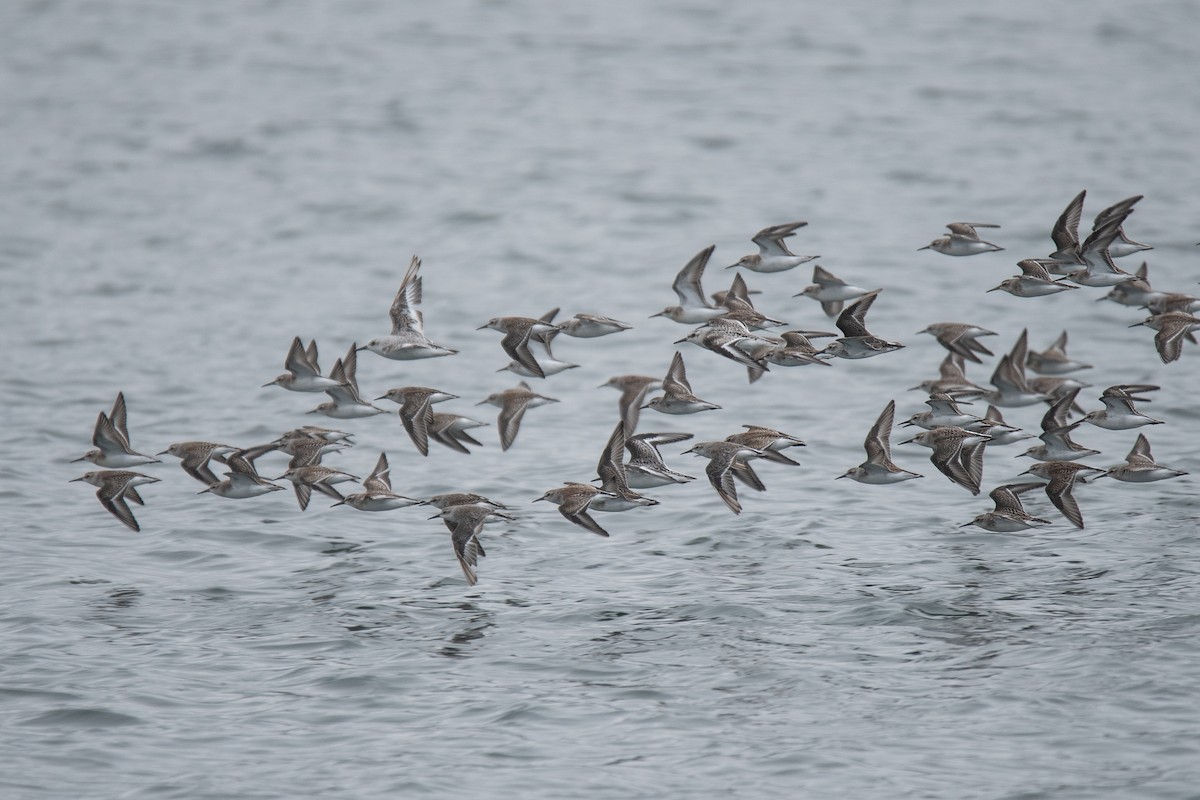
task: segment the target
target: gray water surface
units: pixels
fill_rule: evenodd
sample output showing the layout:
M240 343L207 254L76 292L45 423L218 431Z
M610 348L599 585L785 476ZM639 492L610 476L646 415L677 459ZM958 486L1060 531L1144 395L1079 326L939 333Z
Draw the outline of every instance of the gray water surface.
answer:
M984 291L1014 272L1016 259L1049 253L1052 220L1086 187L1085 227L1104 205L1144 193L1127 229L1145 243L1155 288L1196 290L1200 10L1191 2L840 3L359 2L14 2L0 5L0 297L6 439L0 486L8 522L0 544L0 796L15 798L777 797L1065 799L1200 797L1200 654L1197 351L1163 366L1137 310L1095 301L1102 289L1024 300ZM855 284L884 288L868 319L874 333L909 345L886 358L776 371L749 387L742 367L682 344L694 389L723 410L686 418L645 413L641 430L689 430L705 441L760 423L803 437L802 467L761 466L768 492L742 491L742 515L729 514L684 446L664 448L668 463L700 480L656 492L660 507L602 517L611 539L589 535L534 498L565 480L588 480L616 416L616 392L595 388L613 374L662 374L687 328L650 315L675 302L671 279L698 249L716 244L705 287L724 288L758 228L806 218L793 247ZM442 523L420 508L365 515L318 499L302 513L289 492L238 502L205 495L173 462L150 466L136 535L104 511L77 477L96 416L125 391L134 447L151 453L188 438L252 445L305 422L320 397L258 387L279 373L291 337L317 338L326 368L351 345L387 332L387 310L412 253L422 256L427 333L460 355L407 364L360 353L359 381L369 398L397 385L435 385L462 397L443 407L493 422L470 457L437 446L421 459L393 414L345 422L359 446L326 462L362 476L385 449L398 492L479 491L513 506L516 522L488 522L477 587L464 585ZM1018 445L989 453L981 497L946 482L922 451L896 445L895 460L926 478L883 488L833 480L863 458L862 437L890 398L900 420L925 408L911 386L935 374L942 350L917 330L946 319L985 325L998 354L1026 327L1035 350L1069 329L1072 355L1090 363L1086 407L1111 383L1157 383L1148 435L1159 460L1194 474L1145 486L1104 481L1078 490L1087 528L1075 530L1038 494L1028 508L1056 524L1021 536L958 527L991 506L985 492L1028 468ZM513 449L501 452L486 394L514 385L495 332L474 330L496 314L539 315L552 307L612 315L636 327L612 338L558 341L557 354L583 365L534 386L562 402L529 411ZM833 329L816 304L799 297L810 269L746 277L761 309L798 327ZM954 219L996 223L1003 252L958 260L918 250ZM1119 463L1137 434L1087 428L1075 438L1103 452L1088 463ZM1042 406L1005 411L1009 421L1036 431ZM994 360L968 374L986 381Z

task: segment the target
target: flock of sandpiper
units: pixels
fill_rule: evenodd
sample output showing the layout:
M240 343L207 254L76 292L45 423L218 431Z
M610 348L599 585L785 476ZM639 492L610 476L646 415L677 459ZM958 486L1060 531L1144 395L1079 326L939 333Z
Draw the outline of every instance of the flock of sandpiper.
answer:
M1076 484L1107 476L1130 483L1156 481L1186 474L1156 462L1142 433L1123 463L1105 470L1075 461L1100 452L1075 443L1070 435L1085 423L1116 431L1161 423L1136 409L1157 386L1125 383L1102 391L1103 409L1084 413L1076 399L1086 385L1068 375L1090 367L1068 357L1066 331L1044 351L1030 351L1025 330L996 365L988 388L966 379L965 364L994 354L978 340L995 333L968 323L940 322L923 329L947 350L937 378L920 383L930 409L901 423L923 429L905 442L930 447L932 464L951 481L977 495L981 488L984 451L1034 437L1005 423L999 408L1048 403L1038 444L1020 454L1036 461L1027 472L1043 480L998 486L989 493L996 507L967 523L994 532L1014 532L1052 523L1025 512L1020 495L1039 487L1071 524L1083 528L1083 516L1072 491ZM321 463L322 455L351 446L351 433L305 425L264 444L244 448L205 441L177 442L158 454L179 457L183 471L206 487L200 492L240 500L281 490L280 480L291 482L301 510L308 506L313 489L359 511L384 511L416 505L434 506L450 532L454 551L468 584L475 585L482 527L492 517L511 519L503 505L471 492L450 493L420 500L394 493L384 452L357 492L343 495L336 486L359 478ZM843 335L801 329L770 335L764 331L785 324L756 310L740 271L727 291L706 295L700 281L715 247L709 246L690 259L672 283L680 302L654 315L697 327L675 344L689 342L745 366L752 384L773 367L831 366L831 360L872 358L905 347L871 334L864 319L881 292L853 286L815 265L812 284L797 295L818 301ZM357 353L364 350L399 361L455 355L456 351L426 338L422 313L421 261L414 256L391 306L391 333L354 346L323 375L316 343L294 338L285 358L285 372L266 384L297 392L326 393L330 399L309 412L343 420L387 413L373 402L391 400L417 451L427 455L430 441L463 453L481 444L469 431L486 424L458 414L435 411L434 405L457 397L435 388L412 386L393 388L371 402L362 397L356 379ZM1124 271L1113 261L1150 248L1127 237L1123 228L1140 195L1103 209L1084 240L1078 234L1086 192L1078 193L1052 227L1053 254L1017 262L1022 272L993 288L1020 297L1037 297L1087 287L1110 288L1104 299L1151 312L1140 324L1156 330L1154 344L1164 364L1177 360L1199 324L1200 297L1151 289L1145 263L1135 274ZM618 421L601 451L594 481L568 482L536 498L555 504L565 520L607 538L591 512L619 512L659 503L638 492L694 480L668 467L658 447L691 439L692 433L636 432L643 408L677 416L720 408L694 395L678 351L665 376L619 375L604 384L620 390ZM92 436L94 448L78 459L103 468L74 479L95 485L101 505L129 528L140 530L128 503L143 504L137 487L161 480L129 469L160 461L131 448L124 395L119 393L110 412L100 412ZM543 379L576 366L553 356L552 341L559 335L590 339L620 333L631 326L608 317L582 313L556 324L556 308L540 318L497 316L479 328L502 332L501 347L511 360L506 369L522 377ZM764 484L749 463L753 458L797 465L782 451L805 443L777 429L749 425L721 441L699 442L686 451L707 458L706 476L729 510L739 514L738 482L762 492ZM895 465L890 454L896 402L890 399L865 438L866 461L837 477L880 486L923 477ZM752 238L759 250L729 266L763 274L789 270L818 258L792 254L786 242L805 222L768 226ZM497 426L502 450L513 445L526 410L558 401L538 393L525 381L480 401L500 407ZM949 256L970 256L1004 249L981 238L977 230L998 225L950 223L949 232L924 247ZM259 474L255 461L270 452L289 455L287 470L272 481ZM988 403L982 418L961 410L966 399ZM214 459L228 468L222 480L209 466ZM836 336L822 349L811 341Z

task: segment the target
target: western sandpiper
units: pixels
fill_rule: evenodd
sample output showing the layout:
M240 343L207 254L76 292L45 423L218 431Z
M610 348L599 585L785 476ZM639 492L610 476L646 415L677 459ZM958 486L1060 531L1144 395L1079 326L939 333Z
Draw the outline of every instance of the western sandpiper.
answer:
M968 256L986 252L1004 250L993 243L982 240L976 230L978 228L1000 228L997 224L953 222L946 225L950 233L936 239L918 250L931 249L943 254L953 256Z
M285 360L285 372L262 387L277 385L289 390L299 392L320 392L339 385L333 378L321 376L319 367L317 346L315 340L311 341L307 351L298 336L293 339Z
M1130 239L1125 233L1123 223L1118 229L1116 238L1110 244L1108 249L1111 258L1120 258L1146 250L1153 249L1153 247ZM1142 199L1143 195L1137 195L1121 201L1103 210L1096 218L1094 222L1094 228L1102 226L1110 219L1119 215L1123 221L1128 217L1128 213L1136 203Z
M429 438L451 449L464 454L470 454L467 444L482 447L482 443L466 432L471 429L484 426L488 424L465 416L451 413L433 412L427 426Z
M921 432L911 439L901 443L915 443L930 447L933 451L930 458L931 463L954 483L968 489L973 495L979 493L982 475L984 449L991 436L957 427L940 427Z
M1026 456L1041 461L1066 461L1098 454L1100 451L1084 447L1074 442L1069 433L1083 423L1081 419L1073 423L1069 422L1069 411L1080 389L1076 388L1066 392L1053 403L1041 420L1042 433L1039 437L1043 444L1030 448L1016 457Z
M427 387L410 386L391 389L375 400L386 399L401 405L398 414L403 426L420 453L428 456L429 423L433 413L431 405L453 399L458 399L457 395Z
M657 505L658 501L634 492L629 485L623 462L625 446L624 422L618 421L604 448L598 461L597 470L602 492L593 499L589 505L591 511L606 512L619 512L641 507Z
M1048 259L1065 264L1082 262L1079 254L1080 246L1078 231L1081 220L1086 190L1082 190L1067 206L1055 222L1050 235L1057 249L1049 255Z
M625 424L626 438L633 436L638 424L641 409L648 393L662 388L663 380L655 377L631 374L615 376L596 388L611 387L617 389L621 394L618 400L620 414Z
M561 515L574 524L603 537L610 536L588 513L589 506L603 491L597 487L587 484L569 482L562 486L548 491L532 502L545 501L550 502L557 506Z
M1163 363L1171 363L1181 358L1184 339L1195 339L1191 334L1200 328L1200 319L1188 313L1180 311L1170 311L1160 314L1155 314L1129 327L1145 326L1156 330L1155 341L1156 349Z
M1136 276L1117 267L1111 256L1110 247L1120 231L1124 219L1131 209L1126 209L1122 214L1118 214L1101 225L1098 225L1080 247L1080 258L1084 267L1068 272L1064 279L1072 281L1080 285L1094 287L1110 287L1122 282L1134 280Z
M672 484L690 482L694 477L671 470L666 465L657 446L692 439L691 433L644 433L628 437L624 444L630 455L630 459L625 465L626 478L630 487L636 489L645 489Z
M759 247L759 253L741 257L738 262L727 268L743 267L756 272L767 273L784 271L816 259L820 256L797 256L788 249L785 240L794 235L796 230L807 225L805 220L770 226L761 230L752 237L752 241Z
M1102 474L1103 470L1068 461L1045 461L1033 465L1027 472L1048 480L1045 489L1047 496L1054 505L1077 528L1084 528L1082 513L1073 495L1072 490L1076 481L1082 472L1089 471Z
M159 482L161 479L126 470L101 470L88 472L70 482L83 481L98 487L96 495L103 507L124 524L135 531L140 531L140 527L126 501L130 498L139 504L143 504L134 487L145 484Z
M677 275L672 286L680 301L680 305L665 308L651 317L663 316L674 321L686 324L698 324L709 320L728 312L727 308L710 304L701 287L701 277L716 245L710 245L691 259Z
M330 372L330 377L338 381L339 385L324 390L333 400L319 405L307 413L319 413L337 419L348 419L365 417L386 413L383 409L377 407L362 398L356 380L357 354L358 347L353 343L344 357L336 362Z
M529 377L546 378L546 373L530 350L530 338L534 335L558 330L557 326L539 319L511 316L493 318L476 330L492 329L504 333L501 343L502 347L512 360L526 370Z
M528 409L560 401L534 392L523 380L517 387L492 394L475 405L491 404L500 408L498 419L498 428L502 451L511 447L519 431L521 420Z
M621 332L633 328L629 324L604 316L586 313L578 313L559 325L561 332L565 335L578 338L593 338Z
M385 511L421 504L423 501L402 496L393 491L390 479L390 466L385 453L381 452L375 467L369 475L362 481L363 491L345 495L343 499L333 505L347 505L358 510L374 512Z
M740 514L742 510L737 494L733 468L736 463L744 463L747 459L763 457L763 451L737 443L721 441L723 442L704 442L698 443L685 452L708 458L709 462L706 468L706 473L712 485L721 499L733 513Z
M1138 385L1125 384L1107 387L1099 398L1106 409L1088 412L1084 417L1083 421L1111 430L1126 430L1150 424L1164 424L1161 420L1154 419L1138 411L1134 406L1134 402L1150 402L1149 398L1137 396L1146 392L1158 390L1160 387L1153 385Z
M970 429L978 429L979 417L964 412L959 408L958 401L951 395L944 393L932 393L925 402L931 410L914 415L900 425L907 427L915 425L928 430L938 427L962 427Z
M198 494L209 493L232 499L241 499L258 496L286 488L260 477L251 460L244 455L242 450L226 456L226 465L229 469L224 480L214 483Z
M910 390L920 390L930 394L942 392L954 396L978 396L983 394L986 390L968 380L965 375L964 358L953 352L949 352L939 366L939 378L922 382L918 385L910 388Z
M871 357L903 348L903 344L884 340L871 334L865 327L865 315L878 295L878 290L867 294L845 309L837 318L836 325L844 335L825 347L822 352L836 357L850 359L859 359Z
M1144 261L1135 273L1135 279L1131 281L1126 281L1113 286L1107 294L1100 298L1096 302L1107 300L1123 305L1133 307L1141 307L1150 305L1166 295L1167 293L1155 291L1152 287L1148 278L1148 263Z
M744 445L763 452L762 458L766 460L789 465L800 465L795 461L783 454L783 450L793 447L802 447L806 446L805 442L796 437L768 427L753 425L742 425L748 430L726 436L725 441Z
M1045 485L1037 481L1027 483L1007 484L995 488L989 494L995 505L994 510L980 515L960 527L976 526L992 532L1015 532L1039 526L1052 524L1050 521L1032 516L1025 511L1019 495L1032 489L1041 488Z
M345 499L333 485L337 483L360 480L356 476L328 467L318 465L290 468L282 475L274 480L287 480L293 483L296 497L301 510L307 509L313 488L339 502Z
M1010 444L1023 440L1033 438L1033 435L1006 423L1000 410L993 405L989 405L984 418L989 424L982 430L993 437L988 446L995 447Z
M1029 351L1026 356L1025 365L1039 374L1048 375L1061 375L1085 369L1091 369L1092 365L1073 360L1067 355L1068 333L1064 330L1056 340L1045 351L1039 352Z
M1008 278L995 287L987 290L989 292L1000 290L1018 297L1041 297L1079 288L1053 279L1043 263L1035 259L1025 259L1016 264L1023 271L1021 275Z
M718 405L707 402L694 395L687 378L682 355L676 351L662 385L664 395L652 399L642 408L649 408L663 413L675 415L697 413L703 411L719 409Z
M751 357L739 345L744 342L762 340L762 338L750 332L746 326L731 320L714 321L693 331L674 344L691 343L759 372L768 371L765 362Z
M1139 433L1138 437L1125 462L1108 469L1104 474L1090 479L1092 482L1100 477L1108 476L1120 481L1131 482L1151 482L1186 475L1187 472L1159 464L1154 460L1149 443L1144 434Z
M899 468L891 459L890 438L894 419L895 403L892 399L885 407L868 433L864 442L867 460L858 466L852 468L838 478L850 478L861 483L873 485L892 484L924 476Z
M808 297L817 301L821 304L822 309L827 316L835 317L841 313L845 301L856 299L872 291L850 285L819 265L815 265L812 278L813 283L792 297Z
M215 455L234 452L237 448L222 444L200 441L186 441L172 444L158 455L168 454L181 459L181 467L185 473L207 486L219 481L209 466L210 459Z
M92 441L94 448L72 462L86 461L102 467L111 468L124 468L152 463L161 463L159 459L135 451L131 448L127 424L127 408L123 393L119 391L110 414L99 413L93 432Z
M983 363L976 353L990 356L995 355L977 340L980 336L996 335L994 332L970 323L942 322L931 324L916 334L926 333L933 335L938 342L950 352L956 354L969 361Z
M457 505L480 505L489 507L493 509L507 509L508 507L500 503L493 501L486 497L475 493L456 492L436 495L421 503L425 505L432 505L442 510Z
M1024 353L1020 353L1021 359L1020 365L1015 361L1011 353L1002 356L990 380L995 390L985 392L979 396L985 399L991 404L1002 407L1019 407L1036 404L1044 400L1046 395L1033 389L1027 382L1024 375Z
M473 587L477 582L476 568L478 563L478 558L486 555L478 537L482 530L486 521L491 517L498 517L508 520L513 519L492 508L479 505L454 505L440 510L431 519L441 518L450 532L454 552L468 585Z

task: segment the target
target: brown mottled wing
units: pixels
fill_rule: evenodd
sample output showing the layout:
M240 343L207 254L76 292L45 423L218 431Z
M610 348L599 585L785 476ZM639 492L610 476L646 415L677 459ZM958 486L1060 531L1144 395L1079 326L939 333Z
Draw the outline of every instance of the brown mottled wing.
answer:
M530 398L508 398L498 414L498 426L502 450L506 450L511 447L519 431L521 421L528 407Z
M501 340L501 345L505 352L515 361L538 377L545 377L544 371L533 355L529 348L530 329L525 326L511 328Z
M119 392L109 415L110 420L120 435L127 446L129 442L129 437L127 423L127 410L126 403L123 392Z
M595 494L583 492L569 496L559 506L560 513L571 522L599 535L608 538L609 534L587 513L588 506Z
M1051 501L1076 528L1084 528L1081 510L1071 491L1076 478L1076 471L1056 472L1046 486L1046 494Z
M742 509L737 497L736 484L731 469L722 467L720 459L710 459L706 469L706 473L712 485L722 500L735 514L740 514Z
M701 286L701 280L705 267L716 246L711 245L695 255L677 275L673 283L672 287L679 298L681 305L703 307L708 305Z
M369 493L392 493L392 488L389 475L390 467L385 453L381 452L375 468L362 483L364 490Z
M416 275L422 263L418 256L414 255L394 299L389 312L392 324L392 335L398 335L406 331L413 331L423 335L423 323L420 313L414 308L421 303L421 279Z
M128 527L135 531L140 531L140 527L124 498L124 492L128 490L123 486L119 486L113 482L109 482L101 487L96 494L103 507Z
M869 432L864 442L864 448L870 462L884 464L891 463L890 436L894 421L895 405L894 400L890 400Z

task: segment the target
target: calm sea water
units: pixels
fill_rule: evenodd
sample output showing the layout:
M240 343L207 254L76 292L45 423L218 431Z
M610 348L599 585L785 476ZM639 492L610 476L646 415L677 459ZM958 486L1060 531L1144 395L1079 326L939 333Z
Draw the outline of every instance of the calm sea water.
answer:
M1145 194L1127 229L1144 242L1155 288L1192 291L1199 276L1196 5L1186 2L843 3L837 8L781 2L548 4L523 1L406 4L367 1L340 3L13 2L0 5L0 328L5 346L4 536L0 538L0 795L9 798L523 797L1200 798L1200 565L1197 560L1197 351L1162 366L1136 310L1094 301L1101 289L1027 301L983 291L1050 248L1049 227L1071 196L1088 189L1085 220L1112 201ZM386 449L399 492L480 491L515 507L515 523L489 522L478 587L464 585L442 523L417 509L366 515L318 501L300 513L289 492L240 502L203 495L173 462L150 466L139 535L108 516L77 477L96 415L125 391L134 446L150 453L187 438L254 444L304 422L319 397L258 388L277 374L292 335L318 339L326 368L352 344L387 332L387 310L411 253L423 256L427 332L461 355L407 364L361 354L358 380L369 398L401 384L435 385L462 397L442 407L494 422L495 408L471 404L512 384L495 332L474 330L492 315L598 311L636 326L618 337L559 341L558 355L583 365L535 387L563 402L530 411L514 448L501 452L492 426L477 453L417 455L394 415L345 422L359 446L328 461L359 475ZM883 359L775 371L750 388L740 367L686 345L693 388L723 410L687 418L645 414L642 430L685 430L715 440L754 422L803 437L802 467L762 466L767 493L742 492L744 514L730 515L683 446L666 448L668 462L700 480L657 493L659 508L602 517L612 539L595 538L532 499L566 479L587 480L616 417L616 392L595 388L615 373L662 374L685 327L649 315L674 302L670 280L698 249L718 245L705 285L723 289L758 228L806 218L794 246L853 283L884 289L868 320L874 332L909 346ZM889 398L902 419L925 408L911 385L935 375L941 349L918 329L948 319L989 326L999 353L1026 327L1037 350L1068 328L1074 355L1090 363L1086 406L1110 383L1159 383L1149 435L1157 457L1194 475L1148 486L1103 482L1078 490L1088 527L1075 531L1038 495L1028 505L1057 524L1027 535L995 535L958 527L991 506L939 476L923 451L896 446L897 461L927 477L889 488L832 480L862 459L861 438ZM747 278L765 311L807 328L832 325L800 292L810 275L805 270ZM1005 252L958 260L917 249L956 219L995 223ZM1027 468L1020 445L988 453L984 492ZM1090 429L1076 437L1119 463L1137 434ZM1037 429L1039 407L1007 411L1010 422Z

